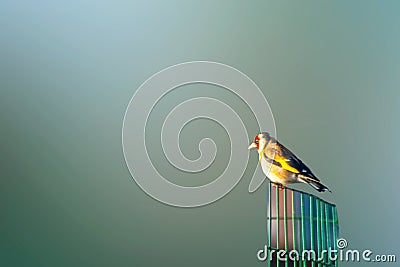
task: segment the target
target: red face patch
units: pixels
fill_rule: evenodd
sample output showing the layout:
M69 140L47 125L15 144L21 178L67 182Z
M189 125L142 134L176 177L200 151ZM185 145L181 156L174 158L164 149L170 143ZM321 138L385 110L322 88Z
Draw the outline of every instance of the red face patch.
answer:
M258 135L256 137L255 135L254 142L256 144L256 148L258 151L259 147L259 141L260 139Z

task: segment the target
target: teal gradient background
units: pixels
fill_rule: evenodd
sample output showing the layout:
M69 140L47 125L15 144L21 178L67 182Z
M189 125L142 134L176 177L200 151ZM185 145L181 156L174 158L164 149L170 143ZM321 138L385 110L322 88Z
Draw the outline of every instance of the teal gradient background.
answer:
M400 101L400 3L396 1L258 1L236 3L232 1L87 1L4 1L0 2L0 164L0 266L14 267L93 266L265 266L256 259L256 252L264 246L266 238L266 211L265 186L253 194L246 192L251 177L248 171L237 187L223 199L205 207L192 209L175 208L160 203L145 194L132 180L124 162L121 143L121 129L124 112L133 93L148 77L166 67L186 61L209 60L231 65L250 76L263 91L274 113L278 139L299 155L332 190L333 194L320 195L338 205L341 237L347 238L350 248L369 249L377 253L399 255L399 200ZM181 138L190 145L190 132L209 134L224 137L222 130L208 122L198 122ZM211 171L218 175L225 163L223 156ZM209 175L195 178L194 184L210 181ZM362 266L366 263L341 263L340 266ZM185 150L188 156L197 157L189 145ZM190 183L183 177L171 177L183 184ZM176 99L171 98L164 108L169 110ZM256 165L257 155L252 152L252 164ZM306 186L299 185L295 188L309 190Z

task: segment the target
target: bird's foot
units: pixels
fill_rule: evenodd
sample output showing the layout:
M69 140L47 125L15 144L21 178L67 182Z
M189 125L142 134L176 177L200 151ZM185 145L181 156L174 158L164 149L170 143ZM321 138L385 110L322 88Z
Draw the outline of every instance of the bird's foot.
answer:
M281 184L277 183L273 183L273 186L283 190L284 188L285 190L285 186Z

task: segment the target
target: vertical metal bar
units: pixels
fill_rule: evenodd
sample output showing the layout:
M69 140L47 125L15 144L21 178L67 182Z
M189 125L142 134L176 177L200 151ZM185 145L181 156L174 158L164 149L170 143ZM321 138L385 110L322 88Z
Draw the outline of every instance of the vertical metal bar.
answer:
M296 250L296 234L295 227L297 219L295 219L295 194L293 190L291 190L292 196L292 221L293 239L293 250L297 251ZM294 267L297 267L297 261L294 261Z
M326 236L326 249L329 250L330 244L330 231L329 224L328 219L329 221L329 216L327 206L326 202L325 204L324 202L325 219ZM326 262L329 262L329 257L327 253L326 256Z
M301 228L302 244L302 248L301 252L303 252L305 249L305 233L304 216L304 212L305 214L304 207L304 199L303 201L304 194L302 193L300 194L301 210ZM303 266L307 267L307 262L303 259Z
M338 233L337 229L338 221L337 210L335 206L334 205L332 212L334 232L334 249L337 250L337 245ZM338 260L335 261L335 266L338 266Z
M288 238L287 221L287 201L286 196L287 198L286 191L288 189L284 188L283 191L283 196L284 202L283 200L284 210L284 231L285 237L284 235L285 241L285 250L287 254L288 252ZM289 266L289 263L287 259L286 258L285 265L287 267Z
M280 223L279 222L280 218L279 209L279 189L277 185L276 185L275 189L276 203L276 229L277 249L279 250L279 228ZM279 265L278 257L277 256L276 262L276 266L279 267L280 263ZM275 254L276 256L276 253Z
M268 243L268 253L270 252L271 244L271 230L272 226L271 211L272 207L271 206L271 183L269 183L268 187L267 185L268 199L268 223L267 227ZM268 260L270 260L269 257Z
M310 224L311 242L311 250L315 251L314 244L314 222L313 224L314 218L313 209L314 205L313 198L310 194L309 196L310 208ZM313 267L315 266L315 262L313 260L312 265Z
M320 209L321 228L321 241L322 245L321 247L323 251L325 248L325 244L326 234L324 218L323 203L321 200L320 205L319 207Z
M316 199L316 218L317 236L317 251L316 255L319 259L321 248L321 237L320 220L320 209L319 211L320 200L318 199ZM320 264L317 265L320 266Z

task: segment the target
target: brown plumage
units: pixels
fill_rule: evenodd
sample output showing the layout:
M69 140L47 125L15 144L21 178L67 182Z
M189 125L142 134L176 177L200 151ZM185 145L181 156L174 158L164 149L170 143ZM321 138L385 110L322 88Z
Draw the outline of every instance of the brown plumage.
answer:
M320 182L320 181L304 163L292 152L267 133L263 132L255 137L253 142L249 147L249 149L256 148L259 154L260 163L263 171L271 181L284 187L289 184L301 182L306 183L310 185L317 190L321 192L326 191L330 191L327 187Z

